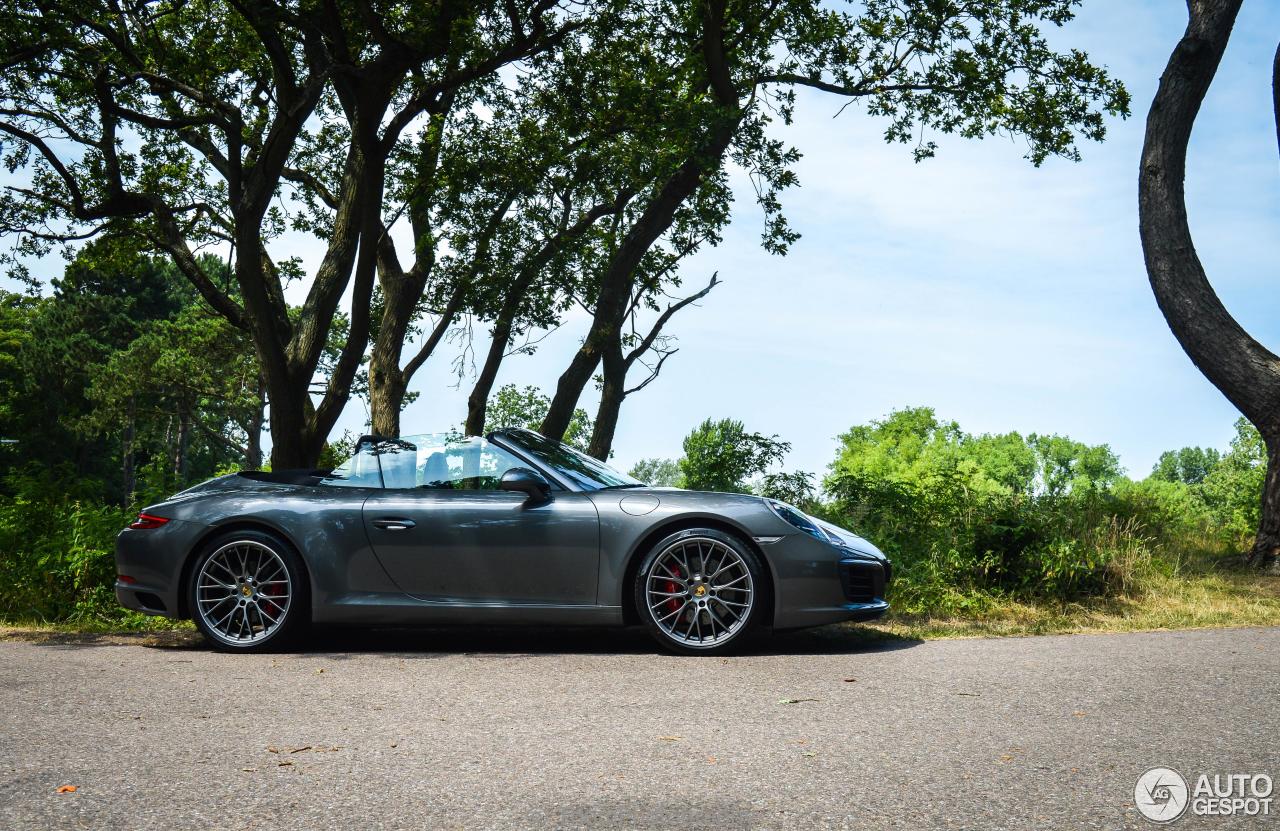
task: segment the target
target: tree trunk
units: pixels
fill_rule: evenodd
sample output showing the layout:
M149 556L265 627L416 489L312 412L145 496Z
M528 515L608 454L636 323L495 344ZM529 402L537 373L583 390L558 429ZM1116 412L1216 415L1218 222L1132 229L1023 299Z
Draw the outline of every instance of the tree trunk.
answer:
M253 411L246 428L246 450L244 462L247 470L256 470L261 468L262 462L262 451L261 440L263 427L265 419L266 397L265 384L259 379L257 392L258 404Z
M708 91L724 111L710 126L704 139L691 149L684 162L654 194L609 260L602 277L592 325L581 347L558 381L556 390L539 432L549 438L560 440L568 429L579 399L601 358L602 349L620 333L626 317L638 267L646 253L671 226L678 208L699 189L705 177L719 169L743 116L739 95L732 82L724 52L725 3L720 0L709 0L702 8L702 51Z
M624 357L620 338L615 338L605 349L602 357L603 379L600 401L587 453L603 462L608 459L616 430L622 404L626 396L625 386L628 368L628 364Z
M510 342L517 303L511 303L509 297L495 322L490 345L486 358L468 399L468 411L464 431L467 436L478 436L483 435L487 414L487 403Z
M1275 568L1280 557L1280 437L1266 438L1267 456L1267 468L1262 496L1260 521L1253 548L1249 557L1249 562L1263 570L1271 570Z
M374 434L393 438L400 436L400 417L408 380L400 365L405 340L425 285L425 277L412 270L406 272L388 263L380 262L379 276L384 298L384 306L377 337L370 355L369 376L369 389L372 430Z
M1280 45L1278 45L1273 61L1273 74L1272 83L1273 105L1273 114L1276 128L1278 148L1280 145Z
M173 461L173 472L180 487L185 485L188 465L188 453L191 429L191 418L189 413L184 410L180 410L178 416L178 432Z
M622 404L629 395L645 388L657 378L665 362L677 349L659 349L660 355L655 365L649 367L649 376L633 388L627 390L626 381L633 365L658 344L664 327L676 313L708 295L719 282L717 275L713 274L707 286L701 290L667 307L636 346L624 355L621 332L614 336L604 349L602 360L603 372L602 391L588 452L602 461L607 460L611 451Z
M543 421L539 428L540 434L558 441L562 439L568 429L578 402L600 359L598 348L593 337L596 333L596 327L594 323L591 332L558 380L556 390Z
M1262 499L1262 516L1251 559L1259 563L1271 562L1280 548L1280 427L1280 359L1250 335L1232 317L1213 290L1194 247L1187 219L1184 188L1186 152L1194 122L1225 51L1242 0L1191 0L1188 29L1172 53L1148 115L1139 180L1140 233L1150 282L1159 306L1175 337L1195 365L1260 431L1268 447L1267 484Z
M311 456L308 449L311 445L307 413L310 405L307 388L297 389L285 379L268 379L270 405L271 463L273 470L301 469L313 466L317 456Z
M371 429L374 435L392 438L399 437L401 428L400 419L404 397L407 387L398 364L398 349L397 355L381 363L376 369L371 365L370 373L369 396L371 419Z
M127 415L122 438L122 483L124 503L128 505L132 504L136 481L135 468L134 442L136 418L136 403L135 398L131 396L129 400Z
M462 307L467 296L465 286L458 286L452 293L444 309L440 311L440 318L417 353L402 368L398 365L403 349L403 335L398 343L387 342L387 348L379 349L376 344L370 363L370 389L371 427L375 434L390 437L399 437L400 417L409 382L443 340Z

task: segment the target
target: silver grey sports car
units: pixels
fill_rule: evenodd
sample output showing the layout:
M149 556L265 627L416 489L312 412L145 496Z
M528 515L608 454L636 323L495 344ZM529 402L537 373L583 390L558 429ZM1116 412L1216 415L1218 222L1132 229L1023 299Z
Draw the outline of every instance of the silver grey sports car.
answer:
M482 438L443 434L361 439L352 458L333 471L243 472L213 479L147 508L117 537L117 596L122 605L145 613L192 619L214 646L234 652L282 648L311 623L388 624L643 624L661 645L679 653L706 654L730 651L760 628L786 629L876 618L885 612L891 563L866 540L775 500L748 495L651 488L580 452L527 430L503 429Z

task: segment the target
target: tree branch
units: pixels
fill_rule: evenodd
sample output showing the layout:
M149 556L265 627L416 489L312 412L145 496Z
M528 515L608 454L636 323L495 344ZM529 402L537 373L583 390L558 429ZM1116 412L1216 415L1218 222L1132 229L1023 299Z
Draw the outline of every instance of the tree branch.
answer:
M668 306L651 328L649 332L639 345L629 353L625 359L625 363L628 368L643 354L650 349L660 334L663 328L677 312L703 298L708 294L719 284L718 273L714 273L707 286L698 292L685 298L674 304Z
M661 356L656 364L650 371L649 375L639 384L629 389L625 389L622 394L623 399L634 393L642 390L655 380L659 375L663 366L667 359L679 351L679 349L673 349L662 351Z

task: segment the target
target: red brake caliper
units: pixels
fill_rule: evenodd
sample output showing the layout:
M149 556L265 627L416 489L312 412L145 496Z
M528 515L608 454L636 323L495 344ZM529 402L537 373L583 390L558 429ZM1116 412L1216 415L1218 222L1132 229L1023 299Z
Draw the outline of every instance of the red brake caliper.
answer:
M679 610L682 604L681 600L675 596L679 589L679 585L673 581L667 581L665 585L667 592L673 596L669 597L665 604L668 613L674 613ZM670 570L674 577L681 577L682 576L678 566L672 565Z
M285 592L285 587L280 584L274 584L267 587L261 592L272 604L275 608L277 615L284 607L277 598L282 597Z

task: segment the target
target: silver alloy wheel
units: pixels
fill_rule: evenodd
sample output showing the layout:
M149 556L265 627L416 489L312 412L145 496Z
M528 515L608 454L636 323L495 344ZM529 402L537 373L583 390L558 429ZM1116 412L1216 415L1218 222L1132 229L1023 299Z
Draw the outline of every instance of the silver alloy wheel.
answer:
M265 640L278 630L288 616L292 595L292 586L288 570L282 557L268 545L252 540L236 540L223 545L205 560L196 581L196 603L201 620L215 637L229 645L238 646L253 644Z
M732 638L749 621L755 595L751 573L743 558L724 542L706 537L691 537L672 544L655 558L646 579L646 594L649 614L665 635L673 641L687 647L700 648L715 646Z

